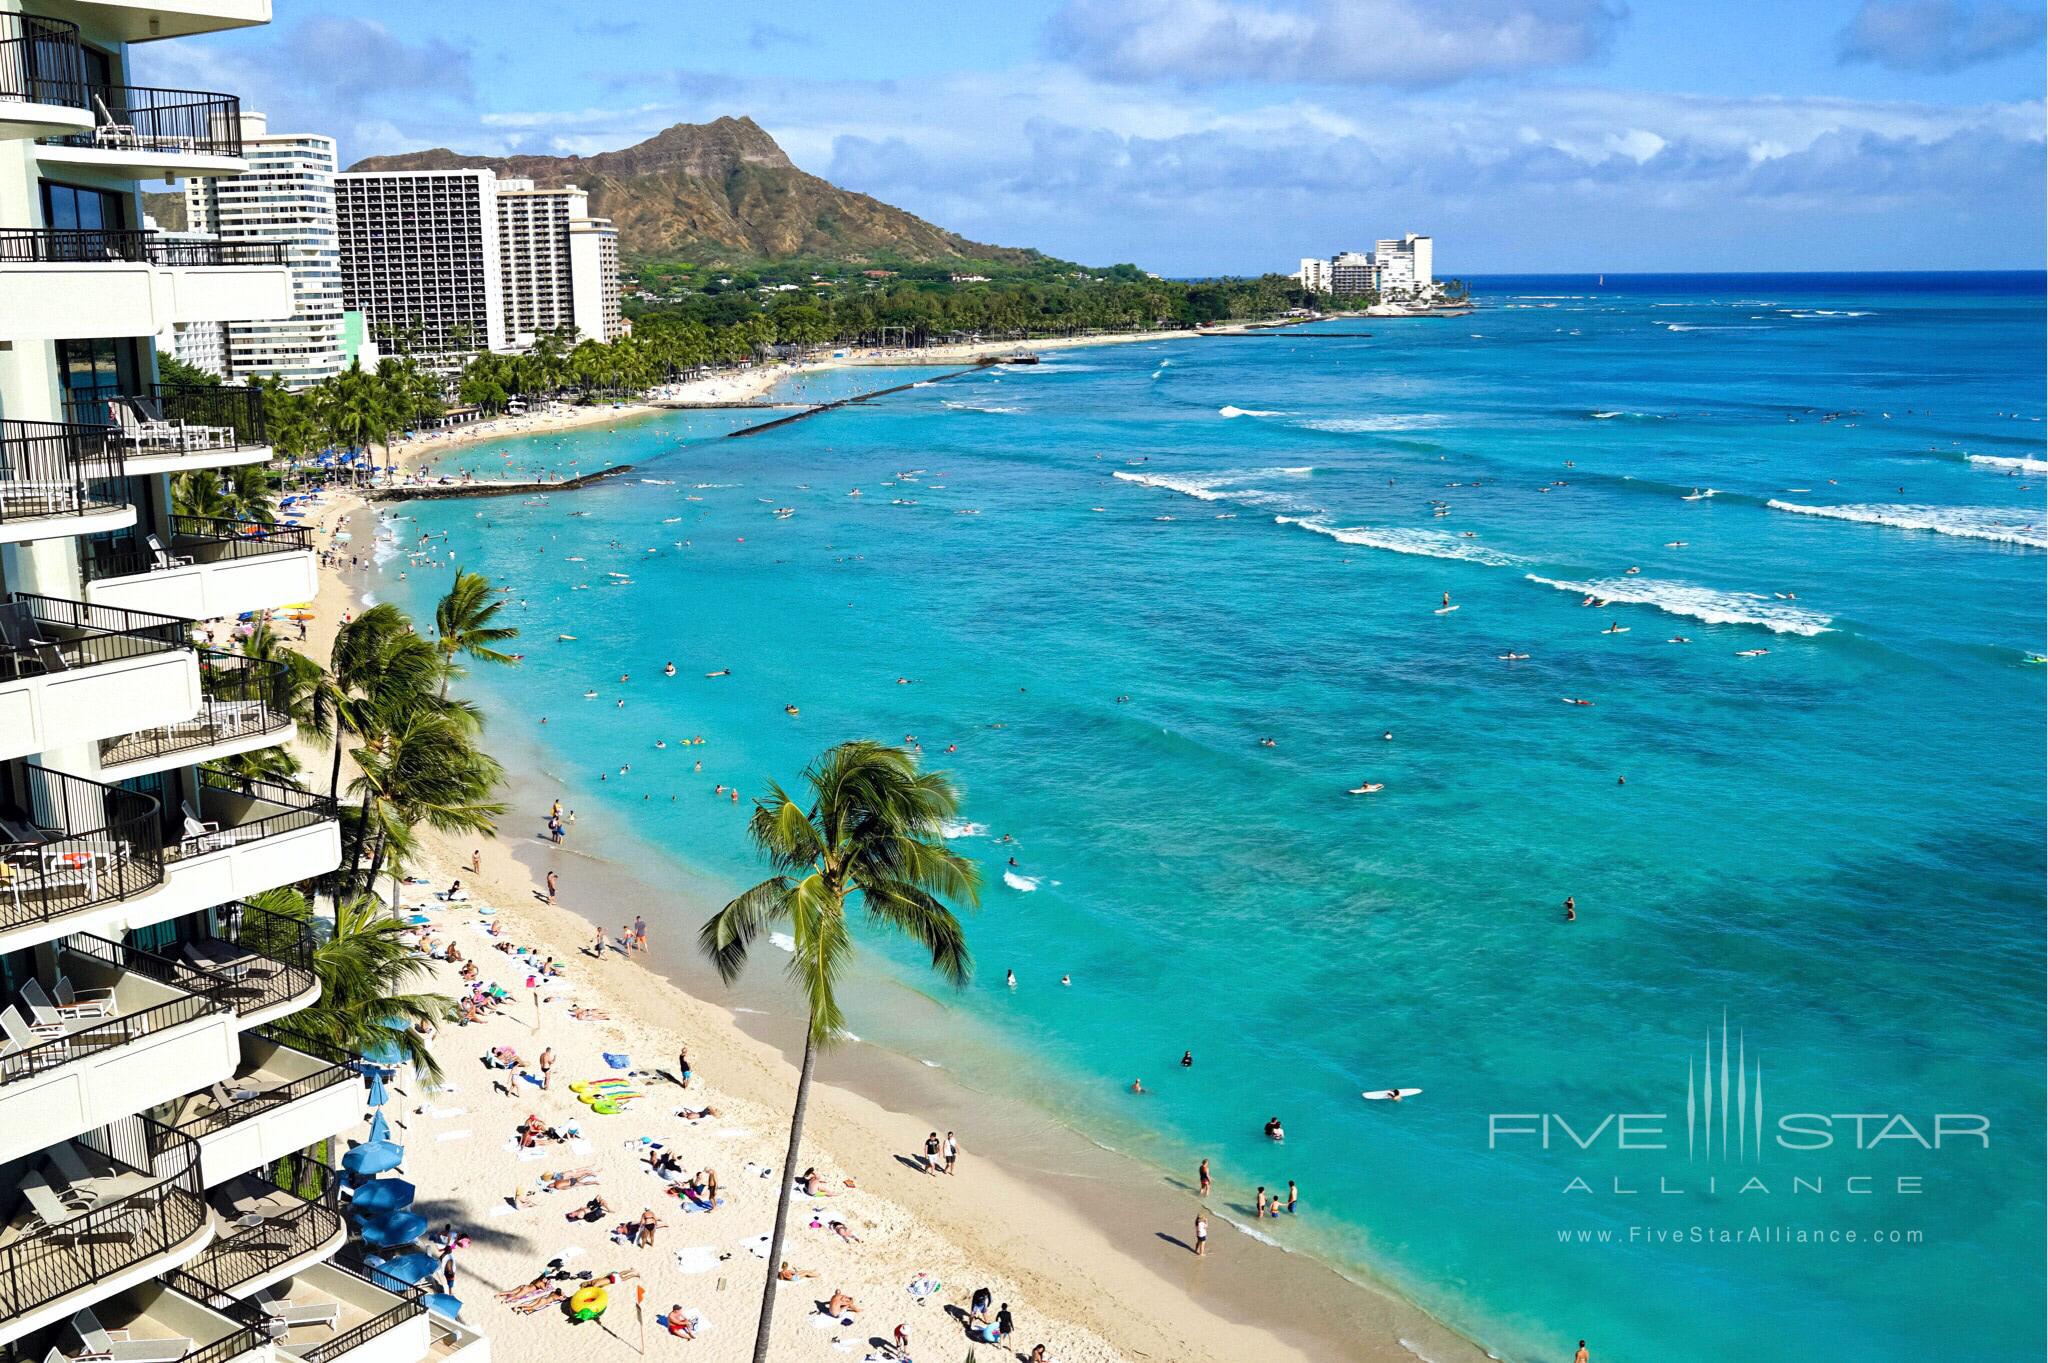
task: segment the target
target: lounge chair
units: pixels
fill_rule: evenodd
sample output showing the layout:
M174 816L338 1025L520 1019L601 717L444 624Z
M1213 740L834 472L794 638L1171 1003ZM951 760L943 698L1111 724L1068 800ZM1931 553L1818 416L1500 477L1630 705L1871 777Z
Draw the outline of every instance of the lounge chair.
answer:
M61 1243L75 1243L77 1236L58 1234L57 1229L80 1215L83 1209L68 1206L51 1186L40 1167L29 1171L20 1181L19 1188L32 1214L38 1233L54 1237Z
M74 1145L67 1141L48 1148L47 1157L52 1170L62 1186L57 1190L61 1201L82 1209L90 1207L101 1200L101 1187L106 1177L91 1170Z
M62 1024L47 1024L31 1023L23 1017L19 1009L10 1004L0 1011L0 1033L5 1039L4 1048L0 1048L0 1055L8 1055L61 1039L66 1032Z
M78 991L67 977L59 976L55 990L58 1006L81 1017L111 1017L115 1007L114 991L109 988L95 988Z
M100 149L132 150L139 146L139 139L134 125L119 122L101 97L95 93L93 97L94 109L98 118L94 133L94 147Z
M337 1301L313 1302L299 1304L274 1296L268 1288L257 1290L253 1298L263 1313L294 1328L313 1325L324 1325L331 1330L337 1328L341 1307Z
M188 799L180 803L184 821L180 848L188 855L212 851L234 846L236 840L234 832L222 832L219 822L202 820Z
M253 967L261 963L262 958L224 942L210 940L204 943L187 942L181 948L181 953L186 960L200 969L219 974L230 980L239 981L247 977Z
M0 647L17 656L17 668L23 663L33 663L40 673L46 675L66 671L67 665L58 647L44 636L41 624L25 601L0 602Z

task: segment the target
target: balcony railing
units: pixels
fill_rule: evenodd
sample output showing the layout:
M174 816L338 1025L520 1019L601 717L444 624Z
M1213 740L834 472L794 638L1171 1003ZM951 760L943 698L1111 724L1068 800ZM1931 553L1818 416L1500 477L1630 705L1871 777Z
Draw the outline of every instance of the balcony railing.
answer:
M153 547L129 534L110 540L80 540L81 568L87 582L279 554L310 551L313 539L309 528L243 520L173 515L169 546Z
M72 913L137 895L160 884L164 873L164 829L158 802L151 796L106 785L23 762L14 792L19 801L12 809L0 808L0 929L51 921Z
M215 1198L242 1185L258 1186L270 1194L260 1198L262 1222L219 1237L199 1256L178 1272L193 1285L171 1284L192 1295L217 1302L229 1299L240 1286L323 1248L345 1233L345 1224L335 1204L339 1178L334 1170L297 1152L214 1193ZM283 1204L283 1211L269 1210Z
M117 508L123 502L117 482L126 475L124 460L103 426L10 419L0 420L0 524L79 514L90 509Z
M175 962L141 949L78 932L63 941L58 954L59 965L96 967L102 977L113 971L149 979L175 992L175 997L132 1012L111 1017L76 1020L73 1031L0 1056L0 1087L120 1047L228 1008L222 980L181 971Z
M165 955L174 955L180 971L177 982L181 987L213 989L241 1015L256 1013L306 995L317 983L313 962L314 944L310 922L238 902L219 908L234 926L230 936L165 949Z
M13 13L0 13L0 104L14 102L60 106L89 109L85 60L76 23Z
M129 384L73 388L67 398L67 414L72 423L105 428L108 445L130 457L261 446L268 443L263 394L256 388L206 385L149 385Z
M0 600L0 682L63 673L144 655L189 649L189 622L180 618L17 592Z
M0 1245L0 1319L12 1318L61 1299L152 1258L165 1255L203 1230L210 1214L203 1195L199 1147L192 1139L147 1118L132 1117L76 1139L111 1163L144 1176L149 1182L67 1221L41 1224Z
M88 93L99 123L95 130L46 139L46 144L111 151L201 155L238 158L243 154L239 98L230 95L200 91L94 84Z
M165 861L174 861L272 837L301 828L338 819L338 803L331 798L284 784L202 771L199 788L199 813L202 824L213 825L204 833L173 840L164 848Z
M189 720L105 739L100 741L100 760L102 768L196 751L239 739L278 733L290 724L291 672L286 663L205 649L199 650L202 699L200 714Z
M225 1107L215 1107L176 1124L177 1131L196 1140L216 1134L243 1121L311 1095L341 1085L361 1086L362 1078L354 1063L326 1046L270 1025L244 1031L244 1038L254 1037L330 1063L309 1073L272 1087L254 1091L254 1096L241 1098Z
M286 249L283 243L172 238L151 230L129 229L0 228L0 263L141 263L176 267L285 265Z
M293 1348L292 1352L304 1363L332 1363L371 1340L426 1312L423 1290L401 1284L394 1279L377 1275L375 1269L356 1266L344 1255L333 1261L336 1266L400 1298L390 1308L346 1331L306 1348Z

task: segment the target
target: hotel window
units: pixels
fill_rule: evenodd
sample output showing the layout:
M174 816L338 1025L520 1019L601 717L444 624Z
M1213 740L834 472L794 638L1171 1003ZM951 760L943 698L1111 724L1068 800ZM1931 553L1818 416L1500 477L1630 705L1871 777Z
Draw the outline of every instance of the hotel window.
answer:
M44 179L40 185L45 224L49 228L67 230L118 230L126 226L126 195Z

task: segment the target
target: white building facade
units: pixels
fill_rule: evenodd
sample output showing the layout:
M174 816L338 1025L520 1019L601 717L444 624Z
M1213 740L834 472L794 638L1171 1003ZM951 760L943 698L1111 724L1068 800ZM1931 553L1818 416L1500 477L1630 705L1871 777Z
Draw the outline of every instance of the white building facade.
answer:
M575 186L540 190L530 179L508 178L498 180L498 203L507 333L514 348L527 348L540 333L569 330L583 339L609 341L621 334L622 311L619 297L617 232L611 221L589 216L587 192Z
M1389 299L1421 298L1437 292L1433 269L1433 238L1411 233L1397 239L1380 239L1371 253L1348 251L1327 258L1302 258L1294 277L1305 289L1353 297L1372 292Z
M130 45L268 23L271 0L48 0L48 13L0 11L0 52L34 52L32 64L0 60L0 1353L15 1359L102 1357L241 1363L483 1363L488 1341L343 1265L350 1231L319 1150L363 1123L363 1079L351 1059L270 1031L319 998L311 921L247 905L248 896L333 873L342 855L335 802L292 785L226 775L206 764L286 743L295 732L284 665L206 646L199 626L311 598L316 570L309 530L183 514L172 501L172 476L269 462L262 395L243 387L163 384L154 337L180 328L292 318L293 276L280 243L174 238L145 226L140 183L241 174L248 168L235 96L128 85ZM316 1313L302 1323L269 1319L250 1297L265 1287Z
M186 183L188 227L230 241L273 242L283 247L292 276L294 305L292 317L270 321L230 323L226 330L226 375L234 378L275 377L296 391L339 373L346 365L342 344L343 296L334 182L337 166L334 139L316 134L270 133L263 115L242 115L242 140L249 169L239 176L194 178Z

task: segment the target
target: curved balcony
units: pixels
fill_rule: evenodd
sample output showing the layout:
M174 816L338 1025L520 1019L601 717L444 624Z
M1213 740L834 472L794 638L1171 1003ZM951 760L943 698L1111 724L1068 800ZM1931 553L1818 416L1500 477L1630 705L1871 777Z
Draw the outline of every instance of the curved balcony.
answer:
M73 423L0 419L0 543L84 535L125 528L135 523L135 509L123 497L121 483L127 472L120 447L106 427Z
M0 228L0 341L154 336L181 322L274 320L291 316L293 308L291 277L281 243L175 238L145 230Z
M200 705L197 657L188 640L187 620L17 592L0 600L0 760L108 737L112 731L142 723L169 723L189 718Z
M317 589L311 532L308 528L239 520L178 515L170 518L168 544L151 534L79 544L88 601L192 619L219 619L311 599Z
M15 13L0 13L0 140L70 134L95 126L87 91L85 58L76 23Z
M194 1293L221 1305L246 1298L294 1272L329 1258L347 1239L348 1230L336 1203L341 1178L332 1168L294 1152L208 1189L216 1226L215 1240L180 1272L203 1287Z
M131 474L166 473L267 462L271 456L262 391L250 387L169 385L132 385L72 389L66 411L72 421L106 429L108 447L120 454Z
M43 167L71 167L135 179L185 175L198 176L238 175L247 170L242 144L240 102L235 96L210 92L93 83L88 92L95 123L92 128L45 139L37 154Z
M205 1184L215 1186L336 1135L363 1120L365 1106L362 1075L350 1063L301 1038L286 1039L263 1027L243 1031L234 1073L224 1081L160 1105L151 1115L200 1143Z
M124 779L170 768L209 762L288 741L296 731L291 712L291 672L286 663L203 649L198 652L202 698L198 713L189 719L100 740L100 774L111 779Z
M214 911L229 925L223 935L164 949L160 954L172 959L179 969L173 982L217 996L233 1008L245 1028L305 1007L319 996L320 987L313 963L314 942L310 922L238 902L220 906Z
M0 1007L6 1040L0 1047L0 1159L12 1159L229 1077L237 1063L239 1023L220 981L183 972L175 962L139 948L76 932L50 953L49 977L18 980Z
M0 797L0 952L10 952L122 917L132 900L159 890L165 881L163 817L155 798L22 762Z
M131 929L246 898L259 892L327 874L338 867L341 855L338 810L335 800L290 786L203 772L195 803L167 814L163 886L146 900L125 906L124 920Z
M0 1342L8 1342L65 1320L80 1308L169 1272L205 1249L214 1230L200 1182L198 1146L193 1140L146 1118L128 1116L22 1162L11 1196L13 1207L0 1231Z

